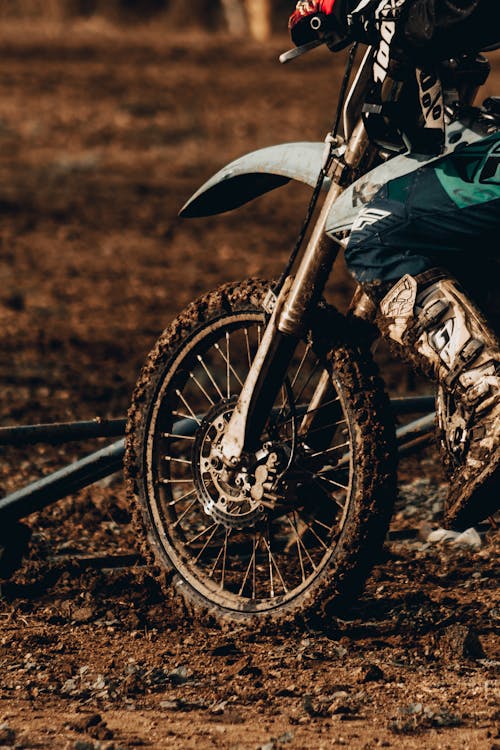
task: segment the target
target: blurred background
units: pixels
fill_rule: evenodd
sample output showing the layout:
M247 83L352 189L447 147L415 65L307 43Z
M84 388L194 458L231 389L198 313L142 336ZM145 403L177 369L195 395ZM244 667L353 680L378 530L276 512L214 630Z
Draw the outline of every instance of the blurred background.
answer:
M99 15L120 23L142 22L149 20L213 30L225 29L235 35L249 34L259 40L266 40L275 28L283 28L283 21L292 4L284 0L194 0L188 3L183 0L3 0L0 4L0 13L3 18L40 18L55 21Z

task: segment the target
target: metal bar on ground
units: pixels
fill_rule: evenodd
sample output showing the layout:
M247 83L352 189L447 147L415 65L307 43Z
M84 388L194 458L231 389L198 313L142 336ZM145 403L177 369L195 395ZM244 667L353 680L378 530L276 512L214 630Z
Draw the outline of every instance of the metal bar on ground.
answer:
M124 437L126 422L126 418L112 419L98 419L94 420L62 423L0 427L0 446L19 446L35 444L41 442L54 445L74 441L97 438Z
M418 436L407 442L400 443L398 446L398 453L399 457L404 457L432 444L434 440L434 436L433 432L429 431Z
M48 505L89 485L117 471L122 468L125 448L125 441L123 439L28 485L21 489L8 495L0 500L0 519L10 521L19 520L34 512L42 509Z
M396 429L396 435L398 444L407 443L433 430L436 416L434 411L433 412Z
M122 469L125 450L125 440L122 439L77 461L0 499L0 520L14 521L19 520L34 512L38 511L58 500L76 492ZM197 423L191 419L183 419L175 423L173 430L174 434L184 435L194 431Z
M398 415L429 412L435 409L435 395L424 395L426 396L402 397L396 397L391 399L391 407L394 413Z

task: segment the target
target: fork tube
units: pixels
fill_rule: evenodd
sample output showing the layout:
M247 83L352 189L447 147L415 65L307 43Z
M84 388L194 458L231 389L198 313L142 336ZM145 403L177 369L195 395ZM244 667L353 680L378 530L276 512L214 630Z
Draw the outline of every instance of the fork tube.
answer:
M334 172L332 176L333 183L328 193L296 274L294 281L277 322L278 330L285 334L299 336L303 329L305 316L313 303L317 302L323 291L340 245L325 234L325 228L328 217L336 200L344 190L342 175L343 169L356 167L361 161L369 141L363 124L360 120L353 132L343 159L344 165L339 164L340 170L339 175ZM337 176L338 182L334 182Z
M260 344L245 381L221 444L223 459L228 466L236 466L244 448L249 451L256 447L261 434L292 357L298 341L295 337L286 335L277 330L276 321L278 306L286 292L287 286L284 286L278 298L277 305L265 330Z

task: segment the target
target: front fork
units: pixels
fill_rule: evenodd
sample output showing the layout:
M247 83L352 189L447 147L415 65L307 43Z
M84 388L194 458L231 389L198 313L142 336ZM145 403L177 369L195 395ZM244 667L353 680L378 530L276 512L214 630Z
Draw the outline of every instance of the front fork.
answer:
M334 160L330 172L332 183L294 278L290 278L283 287L277 299L270 319L230 420L222 442L222 457L227 466L236 467L239 463L243 451L255 451L267 418L278 393L299 341L305 330L308 313L318 302L323 292L333 264L340 248L340 244L325 234L326 221L335 202L350 181L351 172L358 167L368 147L368 136L361 120L354 130L342 158ZM325 389L330 385L322 378L318 387ZM314 394L314 401L320 401L322 394Z

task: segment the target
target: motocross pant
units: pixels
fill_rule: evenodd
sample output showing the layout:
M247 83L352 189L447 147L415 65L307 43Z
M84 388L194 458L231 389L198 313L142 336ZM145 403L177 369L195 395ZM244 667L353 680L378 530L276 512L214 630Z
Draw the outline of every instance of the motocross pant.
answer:
M349 270L361 284L395 282L406 274L414 276L435 267L446 268L468 288L476 286L480 293L482 287L495 277L495 286L500 277L500 131L475 143L457 148L454 152L430 163L409 174L388 182L359 214L352 231L345 255Z

